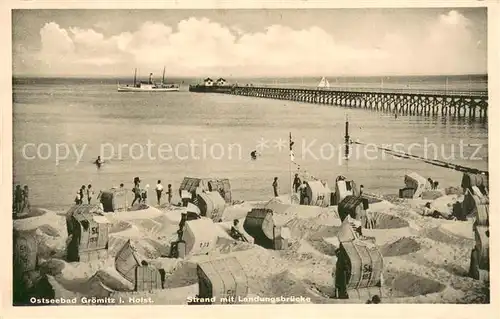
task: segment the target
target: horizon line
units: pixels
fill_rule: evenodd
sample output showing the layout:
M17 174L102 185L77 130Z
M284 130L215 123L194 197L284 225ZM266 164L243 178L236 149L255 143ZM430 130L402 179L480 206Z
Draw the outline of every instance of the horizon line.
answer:
M455 74L388 74L372 75L374 74L356 75L238 75L235 76L231 75L227 76L223 75L217 75L215 77L236 78L244 79L245 78L253 79L258 78L313 78L317 77L334 78L343 78L362 77L366 78L387 77L443 77L450 76L448 77L465 76L488 76L488 73L459 73ZM17 74L19 75L12 74L12 79L19 78L65 78L82 79L86 78L95 79L100 79L123 78L130 77L130 75L44 75L22 74ZM172 75L167 78L183 78L187 79L213 77L213 75Z

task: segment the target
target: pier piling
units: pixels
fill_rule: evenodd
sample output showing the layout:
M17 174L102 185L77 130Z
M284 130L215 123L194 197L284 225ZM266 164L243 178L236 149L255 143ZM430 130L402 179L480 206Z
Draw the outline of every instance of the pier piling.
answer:
M344 136L345 144L345 159L348 160L349 156L350 139L349 132L349 122L348 117L346 114L345 131L345 138Z

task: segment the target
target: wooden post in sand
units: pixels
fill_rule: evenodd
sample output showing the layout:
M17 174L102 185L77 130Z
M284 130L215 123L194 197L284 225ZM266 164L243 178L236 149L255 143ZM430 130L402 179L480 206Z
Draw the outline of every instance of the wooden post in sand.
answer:
M345 159L348 160L349 156L349 146L350 142L349 131L349 124L348 117L346 114L345 130L345 134L344 138L345 142Z

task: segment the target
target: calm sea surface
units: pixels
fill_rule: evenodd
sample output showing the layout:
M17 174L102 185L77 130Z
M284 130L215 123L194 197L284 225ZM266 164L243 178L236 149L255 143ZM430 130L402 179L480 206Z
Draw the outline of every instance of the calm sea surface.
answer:
M309 174L325 180L332 186L336 175L343 174L354 179L370 192L394 194L402 187L404 174L414 171L439 181L442 186L460 185L461 173L410 160L396 159L371 149L358 151L347 165L339 154L343 139L345 116L350 118L351 139L379 145L400 143L397 148L417 154L486 170L488 161L488 124L440 118L399 116L368 111L287 101L214 94L188 93L187 85L197 80L185 80L180 93L117 93L115 79L14 79L13 88L14 183L30 185L33 205L54 209L67 209L72 203L76 192L81 185L91 183L96 190L107 188L122 183L130 187L134 177L138 176L153 189L158 178L165 186L170 182L176 191L184 176L210 176L231 178L234 199L251 200L268 199L272 194L271 182L274 176L279 177L281 193L289 190L289 172L288 135L292 132L296 162ZM411 78L400 77L383 79L383 88L482 90L487 88L487 79L480 77L449 77L447 83L445 77ZM331 86L362 87L381 87L381 78L329 78ZM241 80L237 83L304 85L316 85L319 79L267 79ZM266 140L258 161L251 161L249 154L261 139ZM107 162L99 171L92 163L102 151ZM82 154L80 163L75 150ZM61 159L56 163L56 150ZM298 166L292 165L294 173Z

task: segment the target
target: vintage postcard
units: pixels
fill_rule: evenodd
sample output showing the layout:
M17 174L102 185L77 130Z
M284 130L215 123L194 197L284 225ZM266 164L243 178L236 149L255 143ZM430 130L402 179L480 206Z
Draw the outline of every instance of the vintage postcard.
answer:
M498 75L493 66L499 59L490 27L499 3L485 1L425 6L330 6L309 4L191 7L158 3L158 7L113 5L97 8L90 3L80 6L21 2L9 9L12 77L11 112L4 112L4 123L12 123L12 154L3 153L5 206L13 212L4 216L13 250L9 297L14 310L36 306L106 306L128 312L139 306L185 305L189 311L216 305L247 306L251 305L398 304L490 304L490 188L491 122L492 84Z

